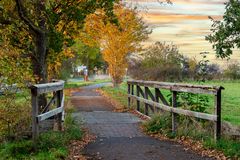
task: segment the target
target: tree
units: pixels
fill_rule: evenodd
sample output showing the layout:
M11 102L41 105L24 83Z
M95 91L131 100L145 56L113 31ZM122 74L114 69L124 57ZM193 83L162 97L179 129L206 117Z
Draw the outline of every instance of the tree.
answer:
M141 42L147 39L148 35L150 32L147 28L142 19L137 16L137 10L133 9L127 8L121 5L114 5L114 13L118 20L117 24L110 23L104 11L99 10L94 14L89 15L86 19L85 30L86 34L84 34L86 40L88 44L93 45L97 45L101 48L101 52L104 60L108 63L110 76L111 75L114 86L115 88L123 81L123 77L126 73L127 63L127 54L141 50Z
M214 20L210 17L211 18L213 22L211 32L212 30L212 34L206 36L206 40L213 44L213 48L215 49L217 57L225 58L230 56L232 54L232 50L236 47L236 48L240 48L240 1L238 0L230 0L230 1L226 3L226 10L223 17L223 20L221 21Z
M131 70L129 70L130 74L136 78L138 79L153 80L159 80L163 81L168 80L172 81L175 80L181 80L182 76L183 64L184 57L179 53L177 46L160 42L156 42L156 43L150 46L141 54L143 58L142 60L137 63L135 67L131 65Z
M74 37L83 25L85 17L89 14L94 13L97 8L102 8L110 18L111 22L117 21L112 11L114 0L104 1L106 0L90 0L86 1L82 0L66 0L62 1L56 0L17 0L2 0L0 3L0 30L1 34L0 39L1 42L9 42L9 47L18 48L22 55L22 58L28 58L31 60L33 73L35 77L36 82L40 83L44 83L48 81L48 65L57 62L54 60L59 60L59 54L74 43Z
M77 40L76 42L71 48L75 54L74 63L76 65L83 65L87 66L88 70L92 70L95 68L93 67L101 68L104 64L104 62L101 55L99 47L93 46L89 46L84 43L80 40Z
M48 82L48 71L53 70L53 74L59 69L63 60L64 59L72 56L71 52L68 51L68 47L73 46L75 38L78 34L84 23L84 20L88 14L94 13L99 8L104 10L109 18L111 23L116 23L116 19L113 13L113 5L116 0L107 0L109 1L101 0L63 0L65 1L57 0L0 0L0 47L6 47L19 53L19 58L24 59L30 59L32 72L36 83L44 83ZM41 95L39 99L39 106L46 106L46 99L45 95ZM4 77L9 75L3 75Z

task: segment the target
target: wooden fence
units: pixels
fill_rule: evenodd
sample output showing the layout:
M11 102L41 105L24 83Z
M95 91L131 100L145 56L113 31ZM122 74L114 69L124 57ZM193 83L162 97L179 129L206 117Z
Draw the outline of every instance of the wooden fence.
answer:
M45 120L51 117L56 116L58 129L61 130L62 128L62 122L64 110L64 97L63 93L64 85L64 81L58 81L56 82L43 84L39 84L33 85L30 87L31 91L32 101L32 137L35 142L39 135L39 126L40 122ZM39 96L52 92L53 92L53 96L49 102L45 107L41 107L41 111L38 103L39 101ZM49 110L49 108L53 103L54 105L56 101L56 108L51 110Z
M225 88L218 86L211 86L197 85L185 84L171 83L151 81L131 80L127 81L128 87L128 106L130 107L133 99L135 99L137 103L137 109L140 113L140 102L144 102L145 105L144 110L144 114L148 116L149 114L149 108L154 112L156 112L156 109L159 109L173 113L172 114L172 132L175 133L176 131L176 116L177 114L194 117L211 121L215 122L214 132L214 136L215 140L219 139L221 135L221 90ZM207 94L214 95L215 103L215 114L210 114L198 112L177 108L177 92L184 92L198 94ZM170 90L172 94L172 107L163 95L160 89ZM149 87L154 88L156 94L153 94ZM136 94L133 93L136 87ZM158 103L161 101L163 103Z

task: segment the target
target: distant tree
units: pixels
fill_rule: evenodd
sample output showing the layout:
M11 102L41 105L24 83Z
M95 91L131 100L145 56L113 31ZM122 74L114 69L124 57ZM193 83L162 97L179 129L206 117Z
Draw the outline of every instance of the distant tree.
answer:
M225 79L229 79L233 80L240 79L240 64L238 63L233 63L227 66L227 67L223 72L224 77Z
M147 39L149 33L150 33L142 19L138 17L136 9L127 8L121 5L114 5L114 13L118 20L118 24L110 23L106 16L104 11L100 10L94 14L88 16L86 20L85 28L86 36L86 40L91 40L85 43L97 45L101 48L101 52L104 60L108 63L110 76L111 75L114 86L117 87L121 83L126 72L127 64L127 58L126 60L128 54L134 52L141 50L141 42Z
M188 62L189 66L188 71L189 78L193 80L196 78L196 72L198 64L198 63L195 57L191 58L188 60Z
M142 55L143 59L133 64L134 66L129 67L129 72L133 77L137 79L154 80L167 80L171 81L180 80L182 79L182 73L184 66L183 61L184 63L184 57L179 53L178 49L175 45L163 43L161 42L156 42L156 43L150 46L143 51L141 55Z
M71 48L75 55L73 62L74 65L86 65L89 70L93 70L95 68L93 67L101 68L104 64L104 62L102 56L100 52L100 48L96 46L91 46L87 45L80 40L77 40L76 42Z
M230 1L226 3L226 10L223 16L223 20L222 21L218 21L211 18L213 22L211 32L212 30L212 34L206 36L206 40L213 44L213 48L215 49L217 57L225 58L229 58L232 53L232 51L235 47L240 49L240 1L238 0L228 0Z

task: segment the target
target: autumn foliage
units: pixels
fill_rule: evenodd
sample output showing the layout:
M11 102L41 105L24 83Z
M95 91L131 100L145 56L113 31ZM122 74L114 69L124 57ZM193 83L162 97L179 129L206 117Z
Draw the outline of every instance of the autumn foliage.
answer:
M115 87L122 82L123 78L126 73L127 63L127 56L131 53L141 50L141 42L147 39L149 31L144 23L141 18L137 17L137 11L134 9L127 8L121 5L115 5L114 9L114 13L118 20L116 23L111 23L108 19L103 10L98 10L93 14L87 16L85 26L85 34L81 34L84 40L88 45L97 45L101 48L101 52L104 60L108 63L109 67L109 72L112 78Z

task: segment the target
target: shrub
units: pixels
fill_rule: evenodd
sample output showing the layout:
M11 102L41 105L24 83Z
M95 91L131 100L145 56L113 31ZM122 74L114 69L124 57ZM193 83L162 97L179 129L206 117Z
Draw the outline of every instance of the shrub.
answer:
M137 61L139 60L131 61L133 62L129 64L129 71L130 75L137 79L152 80L159 80L163 81L170 80L168 81L178 80L178 81L182 79L181 74L182 76L182 65L183 57L179 52L176 46L175 45L158 42L156 42L156 43L148 48L141 54L143 58L143 59L138 62Z
M224 70L223 75L224 73L224 78L227 79L233 80L240 79L240 64L238 63L233 63L229 65L228 65L227 69Z
M144 127L147 132L151 134L154 133L152 134L158 133L165 134L169 134L171 131L171 118L170 114L166 114L168 113L164 114L157 114L152 117L151 120L148 121L144 123Z
M7 93L5 92L4 96L1 96L0 99L0 140L18 139L19 138L27 131L30 129L31 115L31 109L30 100L23 96L24 94L23 92L21 97L17 94L13 93Z
M0 159L36 159L43 160L47 159L51 160L60 159L66 159L68 152L67 146L71 140L80 140L83 134L79 126L72 118L70 114L68 114L66 120L65 126L65 130L60 132L61 131L52 131L44 133L41 134L37 143L35 147L31 140L24 140L9 142L7 142L0 144Z

